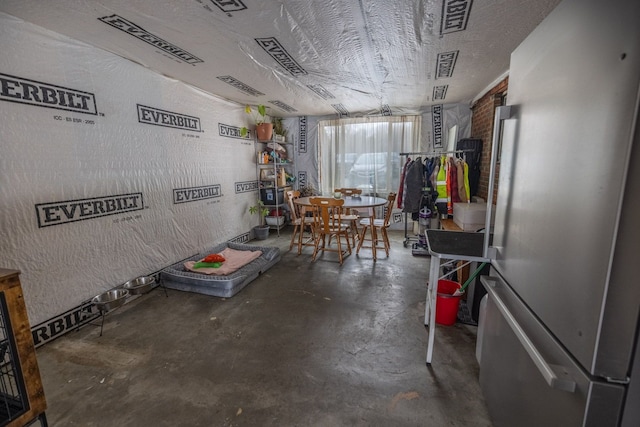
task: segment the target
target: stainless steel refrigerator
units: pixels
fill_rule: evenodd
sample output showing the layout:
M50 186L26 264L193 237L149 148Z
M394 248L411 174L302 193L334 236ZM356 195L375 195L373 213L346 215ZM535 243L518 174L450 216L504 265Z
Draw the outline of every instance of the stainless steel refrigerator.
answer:
M495 427L547 426L640 426L640 368L638 338L640 304L640 149L638 123L640 72L640 1L634 0L564 0L512 54L507 99L512 115L502 122L502 149L499 161L500 171L493 244L495 253L490 275L482 280L490 295L481 319L480 383Z

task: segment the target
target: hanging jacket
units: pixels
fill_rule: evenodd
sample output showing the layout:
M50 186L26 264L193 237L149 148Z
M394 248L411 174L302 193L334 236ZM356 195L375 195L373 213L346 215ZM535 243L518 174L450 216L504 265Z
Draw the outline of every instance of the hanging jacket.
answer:
M453 203L460 200L457 194L457 175L455 166L453 158L449 157L447 160L447 172L446 176L447 196L447 213L451 216L453 213Z
M435 167L436 161L435 163L436 158L431 157L433 158L429 158L425 159L425 175L426 185L429 187L436 188L432 184L431 176Z
M456 160L457 181L457 185L458 195L461 202L467 202L469 201L465 187L465 175L464 166L465 162L461 159Z
M433 165L432 171L429 178L431 183L431 187L435 190L436 190L436 196L437 194L437 178L439 171L440 166L439 162L440 162L439 158L435 158Z
M457 203L461 202L460 191L459 193L458 174L458 165L456 161L452 156L449 160L450 161L451 167L450 171L451 177L451 199L452 203Z
M411 163L411 159L407 156L407 160L404 165L401 174L400 179L400 183L397 195L397 206L400 210L401 209L404 203L405 176L408 168Z
M404 202L403 212L418 212L420 208L422 187L424 186L424 167L421 158L417 157L407 168L405 179Z
M466 195L467 201L470 202L471 200L470 179L469 171L469 167L468 163L465 161L463 162L464 172L464 184Z

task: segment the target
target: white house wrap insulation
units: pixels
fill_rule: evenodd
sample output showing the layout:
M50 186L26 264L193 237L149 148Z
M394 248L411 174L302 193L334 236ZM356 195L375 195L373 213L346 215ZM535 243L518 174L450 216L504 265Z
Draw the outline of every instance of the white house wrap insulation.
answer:
M249 124L242 107L214 97L186 85L151 72L127 60L0 13L0 37L4 46L0 61L0 139L2 143L0 162L0 258L4 267L19 268L32 325L75 307L93 296L139 276L149 274L200 251L214 243L231 239L243 240L258 218L249 218L248 206L257 200L255 159L253 141L239 138L239 127Z
M259 0L58 0L51 2L36 0L3 0L0 4L1 11L132 60L161 74L173 77L207 91L241 103L265 104L280 116L306 116L374 114L418 114L428 105L468 103L508 68L510 53L560 0L397 0Z

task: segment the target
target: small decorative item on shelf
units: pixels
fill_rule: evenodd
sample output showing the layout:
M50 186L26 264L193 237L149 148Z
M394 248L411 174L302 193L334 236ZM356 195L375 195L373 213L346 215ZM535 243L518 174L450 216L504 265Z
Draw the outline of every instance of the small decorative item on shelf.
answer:
M265 105L258 105L255 110L249 105L245 105L245 112L253 117L256 127L256 134L259 141L267 141L271 140L273 133L273 124L270 122L271 118L267 114ZM248 128L242 126L240 134L244 137L248 135Z
M269 159L275 163L280 163L280 161L279 157L278 152L274 151L271 151L269 154Z
M291 184L295 182L296 179L295 176L294 176L290 174L285 171L285 175L286 181L287 184Z
M267 150L264 151L260 153L261 156L260 161L261 159L260 163L264 164L268 164L270 159L269 158L269 154Z

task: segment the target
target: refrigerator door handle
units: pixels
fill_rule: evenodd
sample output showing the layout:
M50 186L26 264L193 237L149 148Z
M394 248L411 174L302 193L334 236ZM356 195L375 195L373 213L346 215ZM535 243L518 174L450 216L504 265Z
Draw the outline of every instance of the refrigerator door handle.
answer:
M565 370L560 366L549 364L539 352L509 310L505 304L494 289L499 284L495 278L488 276L482 276L481 281L485 286L488 292L506 321L541 374L548 385L552 388L572 393L576 390L576 382L567 375L569 374L564 374L568 378L561 378L556 372L556 370L560 371Z

